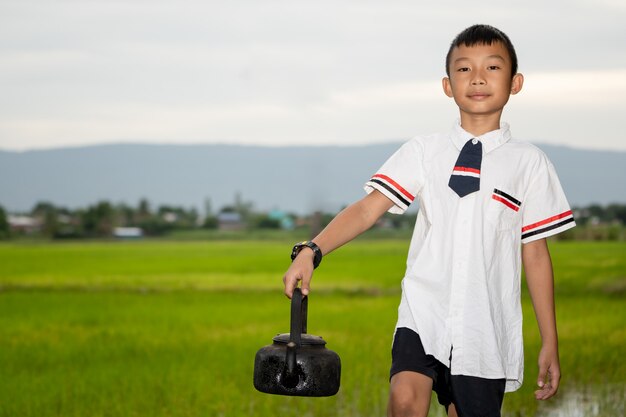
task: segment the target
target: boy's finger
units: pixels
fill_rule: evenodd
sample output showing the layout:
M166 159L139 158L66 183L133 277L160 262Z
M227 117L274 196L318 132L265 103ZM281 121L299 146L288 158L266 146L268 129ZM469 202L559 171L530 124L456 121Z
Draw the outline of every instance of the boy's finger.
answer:
M309 294L310 288L310 279L303 279L302 282L301 288L302 294L303 296L307 296Z
M293 288L291 288L287 285L286 285L284 290L284 294L288 297L287 298L291 299L293 294Z
M543 388L545 384L547 375L547 369L541 366L540 365L539 372L537 382L537 386L538 384L539 388Z
M551 369L547 372L542 372L540 369L540 374L538 382L540 389L535 391L535 395L536 399L541 400L545 400L550 398L555 395L558 389L559 384L560 374L558 370L553 370ZM548 377L547 383L546 381L546 377Z
M550 397L550 391L552 388L549 382L548 383L544 383L542 387L534 392L536 400L544 400Z
M545 384L543 388L535 391L535 398L538 400L543 400L547 399L551 396L550 393L551 387L549 384Z
M549 380L550 388L549 397L547 398L551 397L556 394L557 391L559 386L560 376L560 372L558 368L555 370L551 368L549 371Z
M297 285L297 283L298 279L285 276L283 279L285 286L284 292L286 296L290 299L292 298L294 290Z

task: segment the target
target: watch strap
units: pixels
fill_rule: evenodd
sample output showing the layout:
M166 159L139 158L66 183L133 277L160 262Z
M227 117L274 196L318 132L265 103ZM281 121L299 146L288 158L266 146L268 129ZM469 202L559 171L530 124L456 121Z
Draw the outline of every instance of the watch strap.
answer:
M323 256L321 250L318 245L311 241L304 241L295 244L292 250L291 257L292 262L304 247L308 247L313 250L314 254L313 265L314 269L318 267L321 262Z

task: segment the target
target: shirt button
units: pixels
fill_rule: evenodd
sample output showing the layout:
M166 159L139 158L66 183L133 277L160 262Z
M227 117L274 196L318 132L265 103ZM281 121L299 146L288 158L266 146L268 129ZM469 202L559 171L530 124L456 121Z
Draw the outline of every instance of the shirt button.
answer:
M478 142L478 141L475 137L472 141L472 144L476 145Z

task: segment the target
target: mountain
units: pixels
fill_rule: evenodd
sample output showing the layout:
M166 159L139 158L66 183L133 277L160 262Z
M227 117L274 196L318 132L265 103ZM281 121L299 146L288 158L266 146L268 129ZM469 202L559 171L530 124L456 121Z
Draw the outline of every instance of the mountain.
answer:
M363 196L362 185L398 147L400 142L363 146L277 147L214 145L143 145L121 144L18 152L0 151L0 204L10 212L29 211L37 202L44 201L70 208L84 207L102 200L136 206L141 198L147 198L154 207L165 204L203 209L205 200L210 199L214 210L233 203L237 194L245 201L253 202L256 209L267 210L275 208L302 213L320 210L335 211ZM626 203L626 152L593 151L538 144L553 161L572 206L582 206L594 203L605 204L615 202Z

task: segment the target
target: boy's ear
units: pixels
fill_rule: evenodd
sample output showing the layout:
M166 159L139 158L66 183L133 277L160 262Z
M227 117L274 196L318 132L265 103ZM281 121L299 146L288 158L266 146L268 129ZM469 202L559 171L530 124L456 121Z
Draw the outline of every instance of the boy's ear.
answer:
M520 73L516 73L513 77L511 84L511 95L515 95L521 91L523 85L524 79L523 75Z
M453 96L452 88L451 87L451 83L449 77L444 77L442 80L442 85L444 92L448 97L452 98Z

